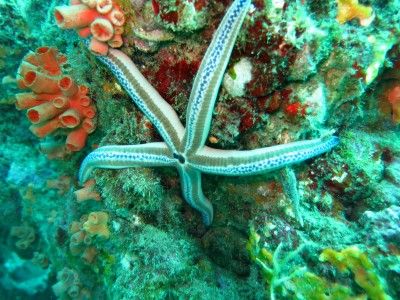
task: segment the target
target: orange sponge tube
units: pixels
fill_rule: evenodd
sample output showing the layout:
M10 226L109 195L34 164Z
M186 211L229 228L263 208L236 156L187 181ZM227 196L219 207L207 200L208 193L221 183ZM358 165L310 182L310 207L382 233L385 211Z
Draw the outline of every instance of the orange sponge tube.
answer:
M27 116L31 123L36 124L49 120L53 118L62 112L63 112L63 109L56 108L53 103L54 102L46 102L44 103L31 108L27 111Z
M36 71L29 71L25 74L24 79L25 86L31 89L36 93L56 93L60 91L60 89L58 85L58 81L56 78L48 76L43 73Z
M95 260L97 255L99 252L100 251L93 247L87 247L84 251L81 256L81 258L85 263L90 264Z
M71 29L82 28L87 26L95 20L95 19L101 15L95 10L89 8L83 4L78 5L66 6L57 6L54 11L54 14L58 27L62 29Z
M78 151L82 149L85 145L88 135L88 134L84 128L80 128L68 134L66 141L66 148L71 151Z
M15 95L16 97L16 102L15 104L17 109L20 110L24 110L41 104L42 102L37 100L37 94L35 94L31 92L27 93L20 93Z
M44 46L36 49L36 54L42 65L44 69L55 75L60 75L61 73L61 68L58 61L56 56L58 52L56 48L54 47L50 47Z
M100 41L94 38L92 38L89 44L89 51L90 51L95 55L99 56L103 56L107 55L109 46L107 44Z
M74 192L74 195L78 203L80 203L84 201L94 199L92 200L100 201L101 197L100 198L100 194L95 191L94 192L95 182L94 180L89 180L85 183L85 187ZM81 220L81 221L85 222L89 219L85 218L87 219Z
M123 41L121 35L122 34L114 34L113 38L112 39L108 41L108 44L113 48L118 48L122 46L123 45Z
M43 138L55 131L57 129L62 127L62 126L58 121L57 119L54 119L45 124L40 126L36 125L31 125L29 129L30 129L32 133L41 138Z
M90 26L93 37L100 41L104 42L108 41L112 38L114 34L114 30L113 26L110 21L109 21L105 19L101 19L99 18L92 22L91 26Z
M60 89L63 94L70 97L74 96L78 91L78 87L74 80L69 76L65 76L61 78L58 83Z
M74 109L69 109L59 116L59 120L62 125L68 128L74 128L78 126L80 124L81 120L81 113L78 111Z

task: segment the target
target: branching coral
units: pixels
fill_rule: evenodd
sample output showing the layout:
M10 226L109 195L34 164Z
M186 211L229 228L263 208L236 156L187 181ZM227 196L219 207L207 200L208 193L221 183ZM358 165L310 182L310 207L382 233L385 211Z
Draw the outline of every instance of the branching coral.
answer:
M280 287L283 294L287 291L285 290L284 283L304 273L306 269L305 267L297 268L288 271L288 263L292 260L302 251L304 245L300 246L294 251L290 253L282 259L280 259L281 252L283 247L282 242L278 245L273 254L263 247L259 246L260 237L252 227L250 234L249 240L247 247L251 257L261 268L265 280L269 286L269 295L271 300L276 299L276 289Z
M91 52L97 55L107 55L109 45L114 48L121 47L123 43L121 35L124 31L123 26L125 22L125 17L123 12L115 2L111 0L87 1L89 0L75 0L70 2L70 6L57 6L54 11L56 21L59 28L64 29L76 29L78 34L83 38L88 38L92 33L93 37L91 40L89 48Z
M63 74L62 65L67 62L67 58L63 55L58 53L57 48L44 46L26 54L18 70L18 84L21 89L30 90L33 92L16 94L16 108L19 110L27 110L27 116L33 125L29 128L33 133L40 138L44 138L50 135L67 135L65 144L55 142L53 141L40 143L40 151L45 154L50 158L61 158L72 151L80 151L85 145L88 135L96 129L96 109L91 100L87 95L89 89L84 85L78 86L76 82L71 76Z

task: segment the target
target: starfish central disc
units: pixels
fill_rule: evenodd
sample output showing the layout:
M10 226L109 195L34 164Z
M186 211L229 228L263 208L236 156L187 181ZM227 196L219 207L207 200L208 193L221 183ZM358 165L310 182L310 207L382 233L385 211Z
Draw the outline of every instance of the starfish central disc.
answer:
M179 161L180 164L184 164L185 162L185 158L180 154L178 154L174 153L173 156L175 158Z

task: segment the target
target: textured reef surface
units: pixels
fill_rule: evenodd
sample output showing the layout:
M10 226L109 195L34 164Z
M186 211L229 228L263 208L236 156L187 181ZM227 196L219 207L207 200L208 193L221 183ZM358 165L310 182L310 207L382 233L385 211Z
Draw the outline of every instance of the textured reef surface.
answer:
M204 87L194 79L199 74L209 74L200 67L203 60L222 53L212 38L224 41L224 16L229 16L229 7L247 5L247 0L74 0L68 1L0 0L0 175L0 299L363 299L400 299L400 0L252 0L248 9L241 11L243 22L230 40L234 50L224 56L227 65L212 71L221 73L205 85L213 86L217 94L208 135L201 130L207 151L200 149L192 156L176 146L171 129L162 130L168 122L140 110L128 88L136 82L141 95L152 103L163 102L158 109L178 132L176 140L196 144L190 137L180 137L178 125L192 122L194 107L190 92ZM252 153L278 145L289 150L296 141L295 155L304 155L311 146L304 141L335 142L338 137L339 143L328 151L299 163L251 176L218 176L216 171L204 172L191 171L193 166L217 165L228 169L239 164L238 153ZM166 158L153 149L164 142L176 150L170 156L177 168L144 166L121 168L114 161L103 166L97 162L87 181L79 183L79 170L83 161L94 150L110 158L110 145L142 145L147 160L150 153ZM268 157L280 164L288 155L286 150L276 150ZM232 153L232 160L214 159L212 147L216 153ZM131 74L134 79L121 80L117 74ZM102 57L115 63L111 67L101 63ZM208 123L201 118L196 124Z

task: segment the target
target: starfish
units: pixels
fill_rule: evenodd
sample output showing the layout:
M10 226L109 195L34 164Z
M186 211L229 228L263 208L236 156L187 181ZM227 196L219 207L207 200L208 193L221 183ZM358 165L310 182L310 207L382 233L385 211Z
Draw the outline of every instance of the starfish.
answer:
M160 95L143 76L128 56L116 49L110 49L107 56L97 56L112 72L138 107L154 125L160 134L164 141L137 145L113 145L100 147L89 154L82 163L79 173L79 180L84 183L89 177L94 168L120 169L134 167L174 167L178 170L183 197L194 208L202 214L204 223L208 226L212 224L214 212L212 205L203 194L201 180L201 173L230 176L241 176L254 175L272 171L300 162L325 152L329 150L338 144L338 138L334 136L279 145L252 150L222 150L204 146L210 129L212 114L222 79L229 60L238 33L251 4L251 0L236 0L227 11L218 28L205 54L193 84L187 109L187 116L186 127L183 126L176 112Z

